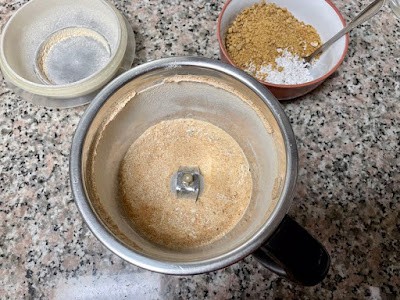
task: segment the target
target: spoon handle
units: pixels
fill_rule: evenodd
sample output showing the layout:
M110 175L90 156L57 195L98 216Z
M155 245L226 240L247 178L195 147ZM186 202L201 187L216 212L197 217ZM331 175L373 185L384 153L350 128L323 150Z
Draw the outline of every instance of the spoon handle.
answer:
M325 50L329 47L344 35L353 29L366 21L375 15L380 10L387 0L375 0L364 9L345 27L330 39L318 48L310 55L304 58L308 63L317 55Z

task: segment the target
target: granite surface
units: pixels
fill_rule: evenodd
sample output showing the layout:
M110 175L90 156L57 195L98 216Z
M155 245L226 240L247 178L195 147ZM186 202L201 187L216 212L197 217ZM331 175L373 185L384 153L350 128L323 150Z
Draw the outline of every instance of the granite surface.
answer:
M379 15L353 31L348 55L339 70L315 91L297 100L283 103L284 108L291 121L298 143L300 162L298 185L290 215L322 241L331 255L332 265L327 278L319 285L312 287L301 287L276 276L249 257L225 269L203 275L178 277L159 275L128 264L105 248L92 234L82 220L75 205L70 189L68 173L68 158L72 136L85 107L61 110L36 107L18 97L1 80L0 90L0 299L121 299L285 299L400 299L400 23L386 7ZM137 56L134 65L158 58L179 55L198 55L217 59L216 19L223 5L223 1L161 1L157 0L135 1L122 0L113 2L125 15L134 29L137 41ZM370 1L364 0L335 1L347 21ZM4 24L26 0L0 0L0 24Z

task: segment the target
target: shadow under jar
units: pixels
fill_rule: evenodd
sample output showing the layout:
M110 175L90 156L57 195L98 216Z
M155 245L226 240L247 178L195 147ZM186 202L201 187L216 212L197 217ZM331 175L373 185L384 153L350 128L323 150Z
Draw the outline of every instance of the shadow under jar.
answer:
M288 120L276 99L257 81L238 69L223 63L207 59L184 57L158 60L137 67L123 74L101 91L85 113L75 133L71 152L70 171L73 193L81 214L97 238L112 251L129 262L152 271L178 275L197 274L222 268L252 254L264 265L278 274L304 285L315 285L324 278L329 268L329 257L322 245L313 238L286 214L291 204L297 176L297 152L294 135ZM229 195L237 195L250 186L248 200L240 216L234 224L227 225L225 212L235 208L234 196L223 197ZM196 215L206 217L203 211L207 205L226 207L202 226L193 227ZM168 222L175 218L173 211L179 211L186 224L169 224L171 229L178 230L175 235L163 229L163 211L169 212ZM238 148L245 159L236 169L230 169L231 161L223 165L219 161L235 152ZM198 194L180 196L177 186L182 183L189 184L198 183ZM145 153L133 148L146 139L151 142L163 141L159 147ZM216 136L210 134L204 142L210 149L203 149L203 144L190 148L191 144L196 145L199 132L208 135L208 131L222 133ZM170 238L157 238L153 231L145 231L147 225ZM135 164L126 164L128 157L143 165L148 168L134 168ZM189 227L194 228L185 241L179 231L184 231ZM243 174L249 174L251 185L241 185ZM182 127L162 126L180 120ZM124 197L133 196L131 206L127 208ZM159 126L164 130L151 137L151 132ZM224 149L224 139L229 140L232 147ZM147 220L146 226L140 226L137 219ZM131 188L127 194L123 182L128 182ZM216 159L212 154L219 151L223 154ZM184 151L169 154L171 148ZM176 157L176 161L166 161L166 157ZM208 234L218 230L224 234ZM145 205L138 205L144 196ZM206 237L199 243L198 236ZM194 218L185 218L194 212ZM202 180L195 181L198 175Z

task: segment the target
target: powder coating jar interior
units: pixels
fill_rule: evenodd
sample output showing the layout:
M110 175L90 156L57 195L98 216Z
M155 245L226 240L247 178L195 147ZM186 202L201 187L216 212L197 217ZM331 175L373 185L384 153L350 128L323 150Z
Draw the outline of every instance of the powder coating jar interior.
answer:
M282 130L282 120L275 110L280 110L273 101L274 113L254 90L235 78L213 68L214 64L222 69L230 67L198 58L192 66L190 58L187 66L178 64L184 58L164 60L164 66L156 66L157 62L146 64L131 70L120 77L99 94L84 116L75 136L72 149L71 174L75 199L82 214L95 234L106 246L125 259L132 263L154 271L175 274L191 274L215 269L246 256L264 241L266 236L272 233L289 207L296 171L293 167L293 142L288 142L287 132ZM149 128L162 122L178 119L191 119L208 122L230 135L242 149L248 161L253 183L250 202L241 219L233 229L209 243L190 247L166 247L141 235L124 212L124 208L121 204L120 169L129 147ZM143 176L151 179L149 186L162 185L169 189L170 177L153 177L144 172ZM205 176L204 189L223 183L226 177L214 176L218 182L209 182ZM176 206L180 207L179 201L197 201L192 199L176 198ZM273 98L265 89L261 92ZM220 171L209 166L214 173ZM238 72L233 67L230 72ZM200 172L205 167L200 164Z

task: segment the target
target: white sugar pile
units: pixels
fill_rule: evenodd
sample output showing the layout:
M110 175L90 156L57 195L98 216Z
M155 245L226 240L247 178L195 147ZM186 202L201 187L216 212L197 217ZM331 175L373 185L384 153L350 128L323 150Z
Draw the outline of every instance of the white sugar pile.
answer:
M286 50L279 50L283 53L275 61L277 65L274 69L271 65L260 66L262 67L258 70L256 70L255 64L251 64L244 70L248 73L260 80L276 84L300 84L308 82L313 80L312 76L309 69L310 64L305 62L305 60L296 55L294 55L290 52Z

